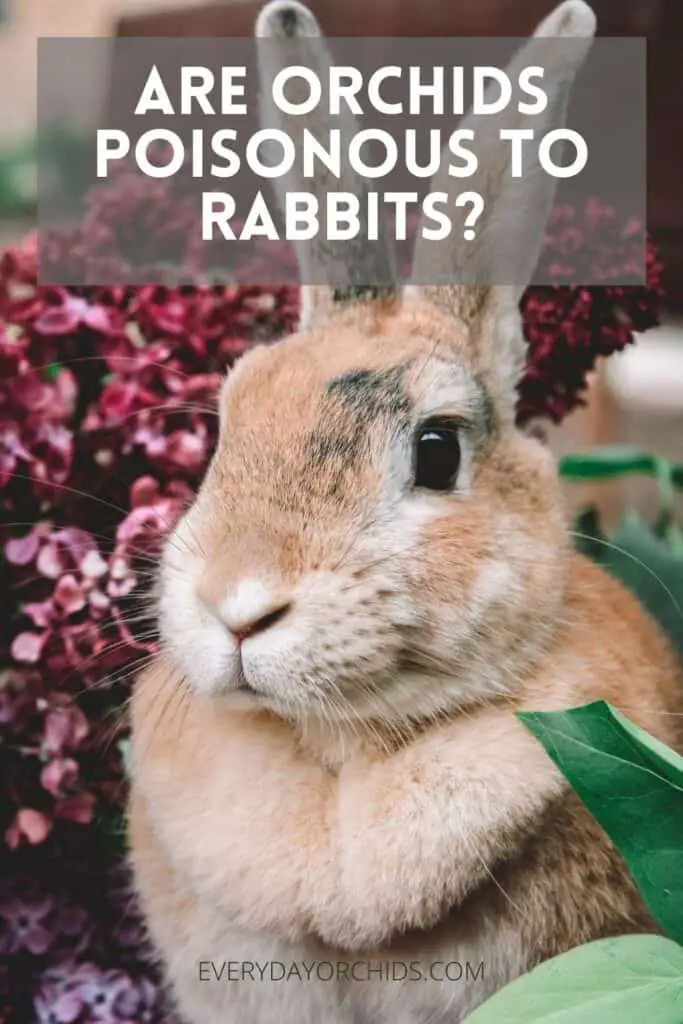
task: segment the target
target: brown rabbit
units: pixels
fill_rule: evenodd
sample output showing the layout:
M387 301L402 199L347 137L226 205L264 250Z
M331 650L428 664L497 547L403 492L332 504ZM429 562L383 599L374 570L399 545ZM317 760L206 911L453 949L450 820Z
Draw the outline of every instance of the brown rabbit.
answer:
M301 332L279 344L251 350L229 376L220 399L220 440L199 495L164 549L159 612L164 651L134 691L130 841L137 888L180 1013L189 1024L455 1024L496 989L540 961L592 938L654 928L618 853L514 714L518 709L551 710L605 698L664 741L674 743L681 681L677 662L657 630L626 590L573 551L555 465L547 447L515 428L515 386L524 357L518 302L522 288L455 285L375 293L354 287L364 268L350 268L347 288L305 288ZM266 6L258 22L258 34L304 36L321 67L328 59L313 16L294 2ZM536 35L575 37L591 44L594 16L581 0L567 0L540 26ZM487 208L515 223L493 137L486 172L476 187L486 190ZM536 257L551 196L531 180L519 231L536 233ZM578 68L559 64L552 88L561 96ZM455 248L451 267L461 267L467 250Z

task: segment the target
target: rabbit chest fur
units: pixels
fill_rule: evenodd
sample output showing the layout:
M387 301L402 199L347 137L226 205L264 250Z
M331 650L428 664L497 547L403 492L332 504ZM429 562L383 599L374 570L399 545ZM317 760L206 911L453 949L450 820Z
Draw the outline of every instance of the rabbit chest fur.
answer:
M184 701L170 667L159 661L138 683L133 708L138 761L130 808L131 853L138 887L153 939L183 1018L192 1024L320 1024L403 1024L459 1021L489 994L545 958L597 937L655 929L618 853L556 773L544 752L514 720L514 708L561 708L604 697L669 744L680 745L670 710L678 706L681 680L664 643L630 596L593 566L577 558L571 574L563 640L529 678L519 698L434 725L391 755L371 742L330 769L279 722Z

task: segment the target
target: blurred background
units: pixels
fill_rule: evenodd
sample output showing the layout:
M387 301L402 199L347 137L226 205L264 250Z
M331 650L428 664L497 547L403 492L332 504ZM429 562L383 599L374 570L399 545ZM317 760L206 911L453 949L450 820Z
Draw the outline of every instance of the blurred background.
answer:
M683 462L683 0L592 0L602 35L646 35L648 42L648 225L666 266L667 312L664 326L645 334L638 345L611 359L594 374L586 408L570 416L562 428L551 432L551 442L558 452L625 441ZM0 247L16 242L33 226L35 218L35 121L38 37L44 36L197 36L250 35L261 0L17 0L0 0ZM327 35L526 36L554 4L550 0L366 0L308 0ZM607 522L616 519L623 505L634 505L648 515L656 499L650 484L635 477L632 481L572 488L572 503L596 502Z

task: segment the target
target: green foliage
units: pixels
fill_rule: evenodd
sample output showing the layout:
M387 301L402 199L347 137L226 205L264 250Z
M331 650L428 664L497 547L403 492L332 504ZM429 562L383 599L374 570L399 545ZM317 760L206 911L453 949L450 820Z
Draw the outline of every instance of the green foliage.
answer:
M501 990L467 1018L468 1024L593 1024L617 1024L644 1019L663 1024L683 1024L683 759L601 700L562 712L520 713L519 717L539 741L621 853L654 919L669 936L634 935L592 942L546 962ZM660 492L660 514L653 528L632 511L625 515L613 537L604 535L595 509L584 511L576 522L576 546L633 591L683 655L683 532L676 518L675 490L683 487L683 468L633 448L611 447L565 458L559 468L566 479L596 481L638 472L655 478Z
M5 217L23 216L35 213L38 196L38 167L40 167L41 189L60 195L79 207L90 183L92 158L85 133L65 124L44 125L39 138L34 136L25 138L10 146L0 150L0 214Z
M683 1019L683 949L670 940L655 935L635 935L602 940L587 944L544 963L501 990L466 1018L468 1024L604 1024L624 1024L641 1020L661 1024L680 1024Z
M634 725L602 700L566 711L543 713L520 713L519 717L541 743L582 800L619 849L653 917L671 937L683 943L683 758Z
M563 477L580 481L609 479L631 473L654 474L655 458L649 453L627 446L605 446L582 453L565 456L560 463L560 472Z
M683 655L683 558L676 544L657 535L636 512L630 510L624 517L616 532L609 538L603 533L593 510L589 510L577 519L575 536L578 549L602 566L634 593L668 636L674 647Z
M606 569L634 593L665 632L679 653L683 656L683 531L676 520L675 503L676 490L683 487L683 465L677 465L630 447L609 447L567 457L560 462L561 476L573 480L603 480L637 472L652 476L657 482L660 499L660 509L657 521L652 528L634 511L627 512L615 533L611 537L603 533L595 510L589 509L580 515L575 525L576 547Z
M563 458L560 463L560 473L564 478L579 481L609 479L635 473L657 476L662 467L671 465L671 473L675 486L683 488L683 464L671 464L651 454L628 445L615 445L595 448L583 453L571 454Z
M468 1024L543 1024L583 1024L588 1021L615 1024L642 1018L672 1024L683 1022L683 948L676 942L683 942L683 759L601 700L563 712L519 713L519 717L542 744L587 807L619 849L653 917L672 938L650 935L627 936L590 943L550 960L501 990L467 1018Z
M0 153L0 211L4 216L32 212L35 208L37 197L37 167L34 140L28 139Z

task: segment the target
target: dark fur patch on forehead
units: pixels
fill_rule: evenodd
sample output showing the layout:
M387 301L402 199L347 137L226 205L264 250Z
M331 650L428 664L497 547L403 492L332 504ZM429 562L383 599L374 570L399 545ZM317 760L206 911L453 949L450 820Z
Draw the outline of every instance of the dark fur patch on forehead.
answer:
M321 405L321 426L309 437L308 452L313 464L319 467L325 466L330 490L336 491L344 474L358 465L368 447L370 427L379 419L402 428L409 423L411 404L403 385L406 367L402 365L387 370L379 371L363 369L352 370L332 379L326 387Z
M334 461L345 464L352 464L357 458L360 452L360 443L348 432L338 431L334 432L316 431L310 435L309 446L310 455L314 465L330 464Z
M375 286L350 284L344 287L338 287L333 290L333 303L341 305L347 305L359 302L396 298L396 290L394 286Z
M412 406L404 387L404 381L407 365L403 364L383 371L374 371L363 369L350 371L330 381L326 391L327 396L339 399L357 420L359 426L367 426L381 415L400 416L404 421Z

